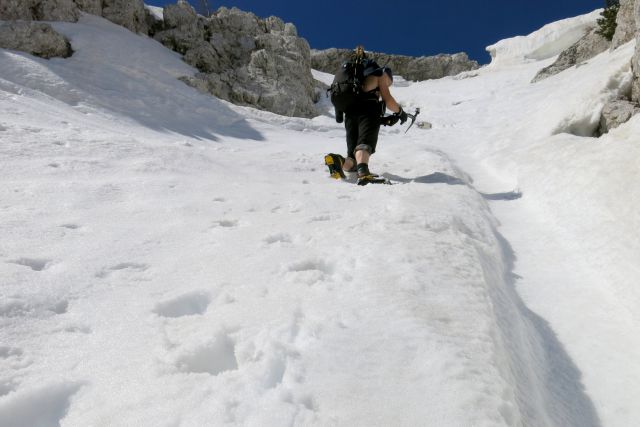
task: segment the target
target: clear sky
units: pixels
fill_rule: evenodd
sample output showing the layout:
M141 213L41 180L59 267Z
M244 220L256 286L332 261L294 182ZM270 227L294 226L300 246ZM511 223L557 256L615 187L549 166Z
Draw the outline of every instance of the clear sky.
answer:
M483 63L489 62L489 56L485 51L485 47L501 39L519 35L525 35L550 22L586 13L604 6L604 0L440 0L393 1L373 0L364 1L342 0L311 1L307 0L207 0L214 11L221 6L236 7L263 17L274 15L296 25L299 35L307 39L312 48L321 49L332 47L352 48L361 43L367 50L416 56L443 53L467 52L471 58ZM147 4L158 6L177 2L174 0L146 0ZM200 0L189 0L191 4L197 7Z

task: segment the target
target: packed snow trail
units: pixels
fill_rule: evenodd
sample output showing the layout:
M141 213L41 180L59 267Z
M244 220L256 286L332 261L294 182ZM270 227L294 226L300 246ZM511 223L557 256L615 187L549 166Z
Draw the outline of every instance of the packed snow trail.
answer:
M600 426L598 411L583 387L582 369L546 321L528 309L515 291L514 254L487 204L498 210L521 202L508 179L479 187L444 154L445 148L473 174L483 173L455 149L465 137L476 141L491 125L459 127L451 99L459 79L396 87L402 105L432 107L434 131L384 129L372 169L409 182L403 185L362 187L329 180L322 164L323 153L343 150L344 131L328 114L311 120L288 118L228 104L198 93L175 78L195 71L153 40L134 35L99 18L83 17L79 24L54 24L71 38L75 53L71 59L45 61L0 49L1 201L0 291L0 425L434 425L519 425ZM518 70L477 77L496 85L503 76L521 86ZM442 84L442 105L429 97Z
M516 286L526 305L549 322L581 372L587 393L593 400L604 425L621 426L637 425L640 418L640 372L636 362L640 357L640 320L637 316L640 296L636 285L640 276L640 217L637 213L640 203L636 184L640 178L640 117L634 119L598 139L589 137L597 127L604 102L630 91L630 60L634 50L634 41L536 84L529 83L538 71L552 62L555 57L537 61L525 60L531 52L558 51L550 46L564 35L540 31L527 36L501 42L496 46L509 46L503 53L507 55L484 69L452 78L397 89L404 101L423 105L425 114L436 124L427 141L445 151L474 178L476 187L484 191L517 188L524 197L509 203L494 203L491 208L501 222L500 230L512 245L517 255L515 272L519 277ZM581 26L582 16L575 22Z

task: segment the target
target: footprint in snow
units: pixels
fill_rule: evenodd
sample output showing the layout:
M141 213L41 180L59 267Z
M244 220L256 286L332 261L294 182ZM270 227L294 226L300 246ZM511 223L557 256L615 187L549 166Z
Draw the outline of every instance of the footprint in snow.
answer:
M96 274L96 277L100 278L104 278L116 272L126 270L134 272L141 272L145 271L150 267L146 264L136 263L127 262L125 263L121 263L104 269Z
M23 354L23 350L19 348L6 346L0 346L0 359L20 358Z
M153 312L162 317L174 318L186 316L201 315L205 313L211 301L211 297L208 293L201 291L194 291L196 292L187 293L157 304L154 309Z
M310 222L320 222L331 221L333 218L329 215L318 215L320 216L315 216L311 218Z
M323 281L329 276L333 274L333 267L324 261L319 259L310 259L290 264L287 269L287 274L289 279L297 283L303 283L310 286Z
M68 229L75 230L80 228L80 225L79 225L72 223L67 223L69 224L64 224L60 226L60 227Z
M9 379L2 379L4 380L0 380L0 397L2 397L9 394L17 390L17 385L13 380Z
M302 261L291 264L288 268L288 272L296 272L317 271L328 274L332 274L333 268L323 260L319 259L310 259Z
M240 221L234 220L230 220L226 219L228 220L220 220L213 223L212 228L234 228L238 226L239 222Z
M264 242L270 245L278 243L291 243L292 240L290 235L286 233L275 233L277 234L272 234L268 236L263 239Z
M65 326L63 330L68 333L90 334L92 333L92 329L88 326L80 324L70 324L66 326Z
M10 263L25 266L30 268L35 271L42 271L48 268L53 260L41 258L18 258L20 259L11 260L7 262Z
M65 382L60 382L26 388L19 388L4 399L4 404L0 406L0 420L8 421L5 425L38 426L43 425L52 426L59 425L67 413L73 396L83 386L79 383Z
M188 373L206 373L215 376L227 371L233 371L238 369L238 363L235 353L235 342L225 333L220 333L211 341L199 344L192 348L183 348L180 355L176 359L175 365L180 371Z
M67 300L62 300L52 305L47 310L51 311L56 314L64 314L68 311L69 303Z

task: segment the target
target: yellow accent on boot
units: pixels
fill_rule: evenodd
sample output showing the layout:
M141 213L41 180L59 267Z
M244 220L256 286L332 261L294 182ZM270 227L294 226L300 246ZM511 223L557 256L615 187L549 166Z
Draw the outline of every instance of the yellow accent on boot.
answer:
M341 179L342 177L339 171L335 169L335 163L332 155L326 155L325 158L325 163L329 168L330 173L330 177L336 179Z

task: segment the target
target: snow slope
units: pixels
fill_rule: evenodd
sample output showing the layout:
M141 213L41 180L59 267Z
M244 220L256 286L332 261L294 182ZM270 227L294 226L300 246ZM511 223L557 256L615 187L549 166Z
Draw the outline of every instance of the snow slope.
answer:
M607 52L580 66L535 84L528 83L539 69L553 60L507 66L496 64L479 71L477 77L462 80L448 79L423 84L421 89L397 89L406 102L421 103L436 125L428 140L451 155L465 171L474 177L477 188L492 189L517 187L524 197L507 205L498 203L491 208L502 224L500 230L513 246L517 257L515 273L520 277L515 285L528 307L549 322L582 373L587 394L593 399L603 424L615 426L635 426L640 418L640 373L636 367L640 353L639 292L636 285L640 277L639 198L636 183L640 177L639 117L599 139L584 137L596 129L603 103L628 90L631 76L629 60L635 47L632 42L612 52ZM527 52L527 44L513 50ZM504 42L515 46L520 39ZM543 47L545 39L538 39L537 45Z
M536 85L527 83L548 61L494 65L464 76L396 87L394 93L407 110L420 106L433 130L385 128L371 168L394 178L399 185L360 187L327 179L322 162L323 153L344 151L344 131L328 113L311 120L284 117L232 105L198 93L175 78L195 71L158 44L93 16L74 24L53 24L72 40L75 53L71 59L47 61L0 49L0 230L0 425L257 425L300 425L565 426L634 425L638 420L639 360L637 279L638 239L637 194L631 186L638 177L637 119L597 141L561 132L586 133L603 102L628 84L630 44Z

